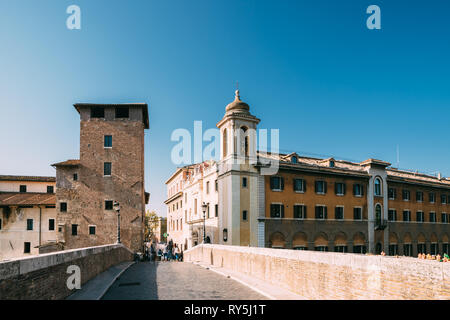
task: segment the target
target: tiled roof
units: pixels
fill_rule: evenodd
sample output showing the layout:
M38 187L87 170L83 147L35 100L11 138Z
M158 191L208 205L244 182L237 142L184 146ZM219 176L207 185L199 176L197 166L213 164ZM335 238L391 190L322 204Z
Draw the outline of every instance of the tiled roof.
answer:
M55 182L56 178L55 177L43 176L26 176L6 175L0 175L0 181L20 181L47 182Z
M52 193L34 193L0 192L0 207L5 205L9 206L14 205L56 205L56 195Z
M78 166L80 164L80 160L78 159L71 159L69 160L53 164L50 166Z

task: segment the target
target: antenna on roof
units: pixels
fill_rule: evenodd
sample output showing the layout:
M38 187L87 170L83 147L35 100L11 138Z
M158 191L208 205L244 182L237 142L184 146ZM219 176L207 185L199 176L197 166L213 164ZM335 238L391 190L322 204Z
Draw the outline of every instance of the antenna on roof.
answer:
M399 168L399 161L400 163L399 154L399 146L397 143L397 168Z

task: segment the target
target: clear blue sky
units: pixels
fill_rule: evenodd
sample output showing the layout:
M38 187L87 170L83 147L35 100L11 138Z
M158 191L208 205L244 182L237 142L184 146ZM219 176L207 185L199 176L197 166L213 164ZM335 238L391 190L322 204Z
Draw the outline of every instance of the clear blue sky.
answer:
M79 117L72 105L77 102L115 103L130 102L148 102L151 128L146 135L146 188L151 194L151 208L165 216L165 181L176 168L170 161L171 133L176 127L192 130L194 120L203 120L205 128L211 128L222 118L225 106L234 99L235 82L239 81L242 99L250 104L252 113L261 118L260 128L280 128L280 149L362 161L372 157L395 163L397 144L400 149L400 167L429 172L439 171L450 177L450 90L449 86L450 64L450 3L442 0L414 1L352 1L178 0L167 1L45 0L0 0L0 174L55 175L51 163L79 157ZM81 7L82 30L66 29L66 9L71 3ZM373 3L381 7L381 30L367 30L365 9Z

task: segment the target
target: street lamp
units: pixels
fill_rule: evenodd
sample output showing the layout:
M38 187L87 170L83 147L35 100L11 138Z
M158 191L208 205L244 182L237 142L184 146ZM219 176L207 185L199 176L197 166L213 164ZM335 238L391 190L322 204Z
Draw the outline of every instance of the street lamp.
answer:
M115 201L114 200L113 207L114 209L117 213L118 224L117 225L117 242L118 244L121 243L120 236L120 206L119 202Z
M203 228L203 243L207 242L206 241L206 211L209 204L208 204L204 202L203 201L202 208L204 221Z

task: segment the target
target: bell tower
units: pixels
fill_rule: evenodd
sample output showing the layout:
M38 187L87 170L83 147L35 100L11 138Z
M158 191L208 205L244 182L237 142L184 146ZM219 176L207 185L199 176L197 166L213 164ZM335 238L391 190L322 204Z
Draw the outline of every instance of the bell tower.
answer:
M227 105L225 114L222 120L217 123L217 127L220 129L221 145L218 179L219 199L219 223L220 243L231 245L246 245L257 246L257 186L258 172L253 166L256 162L256 130L260 119L251 114L249 105L241 100L239 90L235 90L235 100ZM227 236L225 241L223 236L224 230Z

